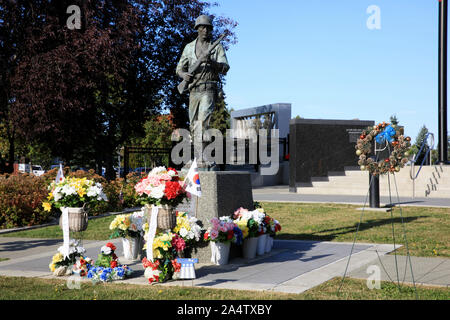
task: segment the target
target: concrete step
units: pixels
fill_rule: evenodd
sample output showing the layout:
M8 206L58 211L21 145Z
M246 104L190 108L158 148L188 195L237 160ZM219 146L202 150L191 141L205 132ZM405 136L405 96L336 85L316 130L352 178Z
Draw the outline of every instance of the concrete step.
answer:
M389 196L389 182L391 187L390 191L392 196L396 196L398 191L399 196L412 196L414 191L414 196L426 196L436 198L446 198L450 197L450 166L435 167L431 166L422 167L421 171L418 177L413 181L410 176L410 167L407 166L394 175L384 175L380 177L380 196ZM329 177L313 177L310 183L302 183L298 185L297 192L301 194L330 194L353 195L366 195L369 187L369 175L366 171L356 170L354 168L340 172L330 172ZM416 173L419 168L415 168Z

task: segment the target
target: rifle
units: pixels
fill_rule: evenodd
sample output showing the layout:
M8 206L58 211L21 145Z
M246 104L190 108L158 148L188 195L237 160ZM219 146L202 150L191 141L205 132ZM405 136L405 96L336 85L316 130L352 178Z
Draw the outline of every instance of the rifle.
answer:
M225 34L223 34L212 44L211 44L207 52L201 57L191 66L189 67L188 72L188 73L193 74L200 66L204 57L211 54L212 50L218 45L225 36ZM185 80L183 80L177 87L180 94L184 93L187 89L189 83Z

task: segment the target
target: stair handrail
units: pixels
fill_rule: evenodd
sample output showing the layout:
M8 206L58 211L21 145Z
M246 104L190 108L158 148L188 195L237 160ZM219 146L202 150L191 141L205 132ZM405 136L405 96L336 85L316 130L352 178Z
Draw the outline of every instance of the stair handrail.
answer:
M430 154L430 165L432 164L431 159L431 153L430 153L434 146L434 134L430 132L428 133L427 133L417 154L414 154L412 159L410 160L411 162L410 179L415 180L418 176L422 168L424 163L427 158L428 154ZM414 167L417 160L418 155L420 155L423 149L427 143L429 137L431 137L430 144L430 146L426 152L420 165L419 169L415 175L414 174Z
M434 145L434 134L430 132L428 133L427 133L417 154L414 154L412 159L409 161L411 162L410 177L412 181L413 185L412 197L414 200L415 196L415 181L417 178L429 153L430 153L430 155L430 167L432 163L431 158L431 150L433 149ZM420 155L427 142L429 137L431 137L430 144L430 146L427 151L420 165L419 169L416 174L414 174L415 166L415 164L417 160L417 156Z

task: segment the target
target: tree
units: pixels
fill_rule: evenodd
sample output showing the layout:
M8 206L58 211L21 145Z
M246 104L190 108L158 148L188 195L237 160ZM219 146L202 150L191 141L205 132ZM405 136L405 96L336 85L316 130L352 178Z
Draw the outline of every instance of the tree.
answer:
M226 98L224 94L219 94L218 98L216 102L216 108L211 117L210 123L210 127L219 130L222 134L224 137L226 134L226 130L231 128L230 122L231 120L230 116L231 112L227 109L227 105L225 101Z
M114 176L113 163L117 149L131 136L144 135L143 124L148 118L164 109L170 109L179 128L187 125L187 96L181 96L175 91L178 80L175 74L175 67L184 45L195 38L195 31L192 27L195 18L209 8L210 4L197 0L181 0L176 2L169 0L146 1L108 0L31 0L11 0L0 6L0 33L5 40L0 42L6 50L2 52L3 73L1 81L7 84L2 92L0 104L1 121L8 130L7 135L13 139L18 133L29 142L36 141L47 145L54 157L59 156L69 164L74 160L86 163L95 160L98 169L105 165L108 179ZM70 30L66 25L68 5L79 5L83 17L81 30ZM235 40L231 30L236 24L229 19L218 17L216 21L216 33L228 30L228 39L225 46ZM13 36L7 34L14 29Z
M395 114L393 115L391 115L390 118L390 123L395 126L397 126L399 122Z
M426 137L429 131L425 125L423 125L416 138L415 142L412 146L411 149L414 154L416 154L416 164L421 164L423 160L426 153L430 148L427 141L426 142ZM418 154L422 145L425 141L425 144L420 154ZM428 164L428 160L425 160L424 164Z

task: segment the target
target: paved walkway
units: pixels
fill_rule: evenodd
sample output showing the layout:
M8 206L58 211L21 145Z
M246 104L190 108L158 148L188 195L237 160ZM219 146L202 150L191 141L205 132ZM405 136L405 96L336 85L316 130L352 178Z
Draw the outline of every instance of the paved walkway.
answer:
M327 203L327 202L336 203L349 204L364 205L369 206L369 198L365 196L349 195L310 195L294 193L289 192L289 186L285 185L279 185L281 186L253 188L253 197L255 201L282 202ZM394 204L399 204L402 206L413 206L436 207L446 207L450 208L450 198L438 198L416 197L414 199L411 197L399 197L400 201L395 197L393 195L392 200ZM390 203L390 198L381 196L380 199L380 207Z
M201 264L196 265L196 280L172 281L163 284L169 286L175 285L246 290L265 290L290 293L301 293L335 277L342 277L347 268L346 276L355 278L368 279L372 272L370 266L377 266L382 280L450 287L450 259L410 257L386 255L394 250L393 244L370 244L358 243L352 248L352 243L286 240L275 240L273 251L251 260L240 258L232 259L228 265L220 266ZM7 237L0 237L0 258L9 258L0 262L0 275L9 276L24 276L54 278L48 268L51 258L62 243L62 239L30 239ZM288 192L287 186L253 189L254 201L321 202L346 203L363 205L366 197L333 195L327 196L301 195ZM122 244L120 239L111 240L118 248L118 253L121 263L130 265L134 272L131 278L122 282L126 283L149 285L143 275L144 271L139 261L127 261L120 257L122 253ZM450 207L450 199L417 198L413 199L400 199L402 205ZM106 241L90 241L84 240L83 245L87 251L86 255L95 260ZM382 204L386 204L386 198L381 198Z
M251 260L236 258L232 259L228 265L220 266L202 264L196 265L196 280L172 281L163 284L169 286L177 285L244 290L265 290L289 293L301 293L335 277L343 277L351 251L352 253L346 276L365 279L370 275L366 272L369 265L377 265L381 260L384 264L379 269L386 268L388 274L382 273L382 280L389 280L389 276L396 280L396 270L395 265L392 261L393 257L385 255L393 251L394 247L388 244L370 244L358 243L352 248L352 243L286 240L275 240L273 251ZM0 258L10 258L0 263L0 275L7 276L17 276L53 278L48 268L51 258L63 241L51 239L30 239L6 237L0 237ZM413 272L416 283L450 287L450 259L422 258L412 257ZM143 275L144 271L139 261L128 261L121 257L122 251L122 244L120 239L111 240L118 248L119 259L122 263L130 265L134 272L131 278L123 281L125 283L148 285L147 281ZM83 245L87 250L86 255L95 260L106 241L84 241ZM404 268L405 257L398 257L400 269ZM407 274L405 282L412 282Z

